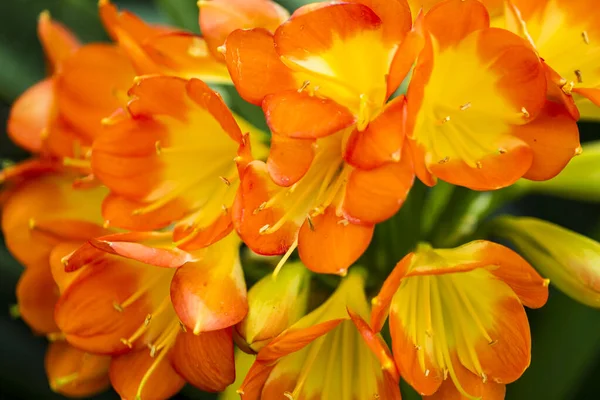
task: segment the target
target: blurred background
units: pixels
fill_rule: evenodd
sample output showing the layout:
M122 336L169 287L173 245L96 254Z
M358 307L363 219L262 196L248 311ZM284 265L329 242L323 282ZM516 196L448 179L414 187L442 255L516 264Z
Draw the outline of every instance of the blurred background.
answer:
M517 382L508 386L506 398L510 400L589 400L600 399L600 311L579 304L552 288L547 306L539 310L528 311L532 332L533 345L531 366ZM12 103L26 88L45 76L45 66L42 50L36 35L37 18L40 12L47 9L53 17L69 26L84 42L108 40L97 16L97 0L0 0L0 162L23 160L28 155L9 141L5 133L6 120ZM11 316L10 309L15 302L15 287L22 269L0 242L0 399L63 399L49 389L45 375L43 362L46 340L42 337L36 337L22 321ZM543 218L600 240L600 206L542 196L529 196L510 206L510 213ZM114 2L121 7L129 9L148 21L173 24L198 33L196 0L126 0ZM580 123L582 142L600 139L600 124ZM213 399L217 396L202 393L188 386L175 399ZM309 0L280 0L280 4L292 11ZM403 398L411 400L421 398L403 384ZM250 119L261 125L262 114L251 109ZM94 399L119 399L113 391L94 397Z

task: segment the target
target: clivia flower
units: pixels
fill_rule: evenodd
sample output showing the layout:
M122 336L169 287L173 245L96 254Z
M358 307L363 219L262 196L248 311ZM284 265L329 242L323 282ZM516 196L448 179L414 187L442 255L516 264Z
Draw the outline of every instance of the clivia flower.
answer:
M341 400L360 399L375 399L400 400L399 376L388 349L381 337L373 332L362 318L368 316L369 308L364 292L364 277L359 273L351 272L327 301L280 334L258 352L256 360L238 391L242 400L251 400L285 398L292 400L333 398Z
M298 247L300 256L305 265L314 271L341 274L360 256L371 240L373 225L390 217L399 209L413 182L412 159L403 148L402 120L405 106L404 97L399 97L386 104L410 69L422 42L420 35L411 29L411 15L406 0L310 4L298 10L272 34L263 29L237 30L228 35L225 45L226 61L235 86L243 99L262 107L272 134L268 162L254 161L242 172L242 184L234 205L234 223L243 240L256 252L269 255L289 253Z
M246 130L242 132L236 120L219 95L198 79L186 80L177 77L161 76L139 78L129 92L131 98L126 110L119 111L105 123L105 131L93 144L91 164L94 175L112 191L103 204L103 214L108 224L126 229L147 230L162 228L175 222L174 239L181 248L202 247L212 244L227 235L232 229L230 210L239 183L237 164L243 164L250 150L249 125L240 119ZM256 142L255 150L262 147Z
M439 179L476 190L491 190L509 186L522 177L534 180L546 180L558 174L571 158L580 151L578 130L575 121L563 105L546 99L547 86L544 65L528 42L509 31L489 27L489 15L484 5L475 0L448 0L435 5L424 17L426 44L417 61L407 92L407 134L414 156L416 174L425 184L432 185Z
M598 37L600 37L600 30L598 26L599 13L595 2L587 0L542 0L533 2L526 0L512 0L507 3L506 28L526 38L544 60L549 80L549 85L554 85L553 93L556 98L562 100L572 113L575 118L596 119L600 118L600 78Z
M55 278L61 290L55 313L56 322L70 344L87 351L113 356L110 367L110 380L115 389L123 398L167 398L177 392L187 382L205 391L222 391L234 380L232 326L241 320L247 312L246 291L238 253L239 239L232 234L209 247L189 254L172 246L170 233L136 232L109 235L94 239L80 247L67 244L56 248L51 257L52 268L56 271Z
M380 292L373 300L372 328L380 331L388 314L394 358L402 377L420 393L433 399L463 398L504 399L504 385L517 380L530 364L531 341L528 321L523 305L533 308L544 306L548 296L548 283L523 259L510 249L488 241L475 241L454 249L434 249L424 244L402 259L384 283Z

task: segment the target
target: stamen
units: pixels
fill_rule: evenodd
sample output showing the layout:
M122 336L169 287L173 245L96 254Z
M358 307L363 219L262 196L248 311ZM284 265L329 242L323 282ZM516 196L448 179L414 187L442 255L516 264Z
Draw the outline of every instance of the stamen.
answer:
M463 111L467 110L467 109L471 108L471 102L468 102L460 106L460 110Z
M338 221L337 222L338 225L348 226L349 224L349 223L348 219L344 218Z
M582 74L580 70L578 69L577 68L574 72L576 76L578 84L579 83L583 83L582 76Z
M246 393L241 389L242 388L238 389L237 388L236 393L240 395L244 395Z
M280 271L298 245L298 239L296 239L278 263L272 274L273 279L276 279Z
M589 37L587 31L583 31L581 34L585 44L589 44L590 42Z
M498 151L500 154L504 154L508 151L507 150L503 148L499 148Z
M448 162L449 161L449 157L447 156L442 159L438 161L438 164L444 164Z
M259 233L261 234L264 234L269 230L270 226L271 225L267 224L263 226L259 229Z
M219 176L220 179L224 182L226 186L231 186L231 184L230 180L223 176Z
M121 305L115 301L112 305L115 310L122 313L124 310L123 306ZM65 261L67 261L66 259ZM64 265L64 262L63 263Z
M63 165L67 167L83 168L88 169L86 168L91 168L91 164L90 160L78 159L74 158L64 157L63 160Z
M284 394L287 398L292 400L295 398L299 398L300 392L302 388L305 383L308 376L316 359L320 352L323 344L327 335L324 335L315 340L310 348L309 352L303 364L302 369L298 378L296 382L296 385L292 393L286 392Z
M521 109L521 112L525 118L529 118L530 116L530 114L527 109L523 106Z
M482 169L482 164L479 160L478 162L477 160L476 165L478 169Z
M543 285L544 287L548 287L548 286L550 283L550 279L544 279L543 281Z
M581 146L578 146L575 150L575 155L581 155L583 152L583 150Z
M572 95L571 94L575 84L574 83L573 81L569 81L569 82L562 86L562 88L561 88L564 93L568 95Z
M307 215L307 222L311 231L315 231L315 229L312 219L313 218L309 215Z
M444 117L441 121L442 124L444 124L450 121L451 119L451 117L449 116L445 116L447 117Z
M310 84L310 82L311 81L307 80L306 81L305 80L299 89L298 88L298 93L300 93L304 91Z

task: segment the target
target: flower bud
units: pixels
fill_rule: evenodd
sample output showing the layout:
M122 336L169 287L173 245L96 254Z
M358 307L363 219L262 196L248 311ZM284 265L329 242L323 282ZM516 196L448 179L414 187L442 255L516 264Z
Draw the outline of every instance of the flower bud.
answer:
M600 308L600 243L585 236L546 221L528 217L503 217L495 220L494 224L496 228L495 233L512 241L524 257L528 259L537 269L562 291L577 301L593 307Z
M268 275L255 284L248 292L248 298L249 310L247 316L236 326L235 333L237 344L247 352L257 352L271 339L279 334L304 315L306 310L309 288L310 272L300 263L290 263L276 276Z

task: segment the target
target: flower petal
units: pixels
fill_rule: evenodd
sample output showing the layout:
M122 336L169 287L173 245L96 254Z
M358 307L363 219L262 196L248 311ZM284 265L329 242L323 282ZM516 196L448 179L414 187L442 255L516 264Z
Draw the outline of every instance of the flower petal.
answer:
M289 17L288 12L276 2L268 0L213 0L199 2L200 15L199 20L200 28L209 46L211 53L218 59L222 59L223 55L217 49L224 44L229 34L238 29L263 28L273 33L277 27Z
M533 180L548 180L560 173L567 164L577 153L581 148L579 140L579 131L576 122L566 108L562 105L548 101L536 119L532 122L517 128L517 135L528 144L533 152L533 159L531 167L523 177Z
M185 380L176 372L167 358L163 357L151 357L150 351L133 351L133 352L113 358L110 367L110 377L111 383L115 391L124 399L164 399L169 398L177 393L185 384Z
M37 33L46 55L53 70L60 67L61 62L65 60L68 56L81 46L79 41L75 35L64 25L52 19L48 11L43 11L40 15L38 20Z
M235 373L234 350L231 329L226 329L203 333L196 335L190 332L178 334L177 339L171 353L171 361L176 372L180 374L187 382L204 391L213 392L218 392L222 391L235 380Z
M299 181L311 167L315 154L315 141L310 139L298 139L287 137L283 135L272 133L270 150L267 162L267 168L270 176L275 183L280 186L288 187Z
M328 207L323 214L313 217L311 223L305 221L298 234L298 249L300 258L307 267L314 272L344 275L349 267L361 256L370 243L374 229L373 225L362 226L350 223L345 219L336 215L335 207Z
M411 12L407 1L403 0L347 0L347 2L364 4L372 10L381 18L384 31L384 36L390 40L399 43L404 39L412 24Z
M329 99L313 96L303 91L291 90L266 96L262 103L263 110L270 129L276 134L299 139L315 139L330 135L353 124L355 120L354 115L346 108Z
M107 356L100 356L84 352L74 347L63 341L56 341L49 344L45 357L45 368L49 383L53 391L70 397L89 397L107 389L110 385L108 373L111 358Z
M21 147L31 152L37 153L42 150L44 132L47 132L47 128L50 121L54 99L54 81L51 77L37 83L29 88L13 103L8 120L7 132L12 141Z
M357 223L372 224L381 222L393 216L401 207L414 181L414 174L411 153L405 148L402 153L402 159L398 162L389 162L377 168L370 170L364 170L356 168L351 172L346 186L346 190L342 206L344 214L350 221Z
M235 228L242 239L252 250L260 254L269 255L284 254L295 241L300 224L292 220L286 221L281 228L271 234L261 234L265 226L274 226L285 214L285 209L277 204L261 210L260 207L283 189L276 185L270 178L265 163L261 161L253 161L247 167L242 177L240 187L233 208L232 214Z
M42 334L46 334L60 332L54 321L54 307L59 297L58 288L54 281L52 274L49 267L40 265L35 268L29 268L24 270L16 287L16 291L19 313L22 319L37 333Z
M225 58L229 72L237 90L243 99L253 104L260 106L264 97L270 94L292 89L298 89L298 85L291 71L281 61L275 49L272 34L263 29L256 28L248 30L236 30L227 37Z
M202 258L197 261L190 262L177 269L171 283L171 298L176 312L183 323L196 334L227 328L234 325L243 319L247 312L246 288L242 269L239 258L239 240L234 233L205 249Z
M497 383L491 381L483 382L481 378L467 371L463 376L460 383L469 388L467 391L474 396L483 400L504 400L506 392L506 385ZM433 395L424 397L425 400L462 400L466 399L458 390L451 379L445 379L439 389Z
M224 212L220 213L215 220L209 222L205 225L203 220L201 223L194 221L189 223L185 220L179 222L175 227L173 234L173 240L181 250L195 250L209 246L227 236L233 230L233 224L231 218L231 211L223 204L224 208L227 208Z
M414 24L413 28L409 31L397 50L392 61L387 79L387 97L391 96L400 86L411 70L414 64L416 59L423 48L425 44L425 40L423 28L423 14L420 13Z

